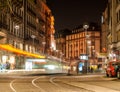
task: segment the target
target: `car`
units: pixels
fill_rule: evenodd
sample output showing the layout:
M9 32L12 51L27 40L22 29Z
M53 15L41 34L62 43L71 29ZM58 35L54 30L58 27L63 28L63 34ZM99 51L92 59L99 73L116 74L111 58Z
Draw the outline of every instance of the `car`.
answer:
M109 61L107 65L106 72L106 76L109 77L116 77L120 78L120 61Z

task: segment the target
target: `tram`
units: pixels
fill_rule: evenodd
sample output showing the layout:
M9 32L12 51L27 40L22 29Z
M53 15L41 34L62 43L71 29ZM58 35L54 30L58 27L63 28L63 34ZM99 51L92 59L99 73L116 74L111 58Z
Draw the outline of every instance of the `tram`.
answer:
M41 59L35 58L37 59L33 58L30 58L26 59L25 64L25 70L29 70L27 71L34 70L41 70L41 73L50 73L48 74L53 73L67 73L69 68L69 65L68 67L67 63L64 62L60 59L58 59L54 57L55 58L51 57L47 57L49 58Z

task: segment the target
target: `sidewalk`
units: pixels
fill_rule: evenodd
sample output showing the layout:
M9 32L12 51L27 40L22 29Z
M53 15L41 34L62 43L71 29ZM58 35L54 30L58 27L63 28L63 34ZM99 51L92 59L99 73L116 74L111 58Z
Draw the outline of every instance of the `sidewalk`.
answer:
M69 76L73 76L86 75L97 75L95 74L101 75L105 75L106 77L106 73L104 71L100 71L98 72L94 72L82 73L70 72L66 74Z
M88 90L87 92L120 92L120 91L109 88L102 86L100 86L88 84L85 82L80 82L80 80L77 81L79 82L75 82L71 80L72 81L62 81L63 83L77 87L78 87ZM106 75L104 74L106 73L86 73L88 74L83 74L73 75L69 75L68 78L70 77L71 78L72 77L76 79L79 78L81 78L82 81L82 77L86 78L84 77L88 78L91 77L95 78L93 77L100 77L104 79ZM112 80L115 78L107 78L104 80Z
M74 82L68 82L70 83L65 82L63 83L67 84L78 87L85 89L91 92L120 92L120 91L115 90L103 87L94 85L84 84L86 83L82 83L78 82L80 83Z
M33 74L37 74L41 73L41 74L45 73L45 70L43 69L34 69L30 70L20 69L18 70L0 70L0 75L26 75Z
M35 69L29 70L21 69L17 69L15 70L0 70L0 75L14 75L12 74L17 75L23 75L36 74L47 74L45 73L49 74L47 73L51 74L50 73L45 71L45 69ZM57 74L63 74L67 76L78 76L91 75L97 75L95 74L100 75L105 75L105 73L101 72L99 72L95 73L97 72L91 73L78 73L80 74L74 73L69 73L65 72L67 73L54 73ZM53 73L52 72L52 74L53 74Z

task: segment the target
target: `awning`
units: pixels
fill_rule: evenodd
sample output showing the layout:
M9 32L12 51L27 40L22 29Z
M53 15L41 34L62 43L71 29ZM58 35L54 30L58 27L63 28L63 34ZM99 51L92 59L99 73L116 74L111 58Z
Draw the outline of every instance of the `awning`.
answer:
M99 53L97 57L100 58L106 58L107 57L107 53Z
M41 55L28 52L12 47L14 46L4 44L0 44L0 49L6 50L10 52L12 52L18 54L32 57L39 58L45 58L45 56Z

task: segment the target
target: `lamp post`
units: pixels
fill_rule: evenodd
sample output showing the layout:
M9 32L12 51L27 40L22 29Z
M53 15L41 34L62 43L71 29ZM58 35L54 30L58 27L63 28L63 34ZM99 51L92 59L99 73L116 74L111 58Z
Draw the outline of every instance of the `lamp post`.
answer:
M43 54L45 54L45 46L46 42L42 42L43 46Z
M85 23L83 26L84 30L85 28L85 33L86 45L86 60L85 58L86 62L86 74L88 71L88 48L87 41L89 37L87 30L89 27L88 23Z
M31 37L33 40L33 49L34 47L34 39L37 37L35 35L31 35Z
M58 50L56 50L56 57L58 57Z
M71 60L69 56L69 63L68 68L69 66L68 70L68 74L66 75L70 75L71 67Z
M18 35L18 31L20 27L19 25L15 25L16 33L16 37Z
M62 60L64 54L61 52L60 53L60 60L61 68L61 72L63 72Z

